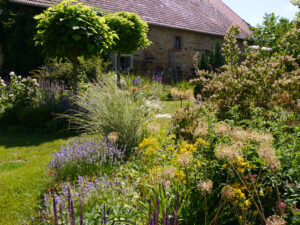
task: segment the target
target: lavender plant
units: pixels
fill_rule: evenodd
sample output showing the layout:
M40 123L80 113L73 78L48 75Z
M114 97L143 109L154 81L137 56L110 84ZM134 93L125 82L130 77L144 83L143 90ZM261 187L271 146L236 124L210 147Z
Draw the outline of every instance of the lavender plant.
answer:
M73 184L68 182L62 183L59 189L52 193L44 194L44 207L40 206L39 217L35 220L41 220L43 224L81 224L134 224L134 222L137 218L137 210L128 202L129 198L133 204L137 196L133 195L135 188L127 179L123 180L116 178L100 175L99 179L92 180L85 177L78 177L77 183Z
M111 142L106 139L102 141L95 137L88 139L79 138L72 140L67 146L61 146L60 151L55 151L54 155L48 165L49 173L54 175L55 180L64 180L68 178L75 179L80 175L87 175L91 176L100 171L104 173L110 174L112 166L121 163L124 153L124 151L118 149L115 143Z

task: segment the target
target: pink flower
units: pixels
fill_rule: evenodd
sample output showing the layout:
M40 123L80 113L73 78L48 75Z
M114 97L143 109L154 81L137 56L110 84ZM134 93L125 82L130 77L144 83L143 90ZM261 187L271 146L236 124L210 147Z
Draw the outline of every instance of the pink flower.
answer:
M140 88L143 90L145 90L145 87Z
M91 83L91 85L95 86L95 83Z
M133 88L132 91L135 92L138 90L135 88Z

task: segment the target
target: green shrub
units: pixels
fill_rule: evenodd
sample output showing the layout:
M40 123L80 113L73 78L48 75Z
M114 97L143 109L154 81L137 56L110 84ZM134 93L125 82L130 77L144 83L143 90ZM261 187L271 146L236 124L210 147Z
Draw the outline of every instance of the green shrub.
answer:
M48 63L39 70L35 70L35 76L40 79L46 80L50 80L51 82L56 83L63 85L68 89L72 89L73 69L73 65L69 60L59 61L57 59L53 59L48 61ZM96 57L91 57L86 59L82 58L79 58L78 73L78 77L79 81L87 83L88 82L95 82L101 78L107 68L108 64L103 61L99 56L94 56Z
M0 78L0 114L2 111L3 113L6 108L16 106L16 105L25 106L34 105L37 100L37 91L39 84L38 84L36 79L31 79L30 77L24 78L20 76L16 76L14 72L10 72L10 82L11 83L7 84Z
M299 110L298 101L300 97L299 84L299 65L296 60L291 56L277 53L271 54L266 50L260 47L247 50L247 57L239 66L240 55L240 51L237 45L235 37L237 33L236 29L231 29L226 36L224 46L224 53L227 64L224 67L225 71L218 73L199 72L200 78L192 81L203 85L202 94L218 105L220 118L228 118L229 112L232 107L237 106L241 119L249 118L251 107L259 107L267 109L271 109L276 106L280 106L286 109L295 111Z

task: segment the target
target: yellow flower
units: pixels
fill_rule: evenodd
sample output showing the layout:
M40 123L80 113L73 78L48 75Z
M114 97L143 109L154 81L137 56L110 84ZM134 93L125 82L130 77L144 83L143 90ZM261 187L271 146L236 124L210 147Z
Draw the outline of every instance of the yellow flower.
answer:
M245 169L243 168L238 168L238 170L237 171L241 173L244 173L245 171Z
M186 180L183 180L183 184L186 184Z
M201 165L201 163L199 162L197 162L197 167L200 167Z
M259 193L260 196L264 196L264 194L263 190L260 190Z
M241 193L240 196L244 201L246 198L245 194L243 193Z
M162 158L165 159L166 157L166 155L162 155Z
M175 149L175 147L173 146L169 146L166 148L168 151L172 151L172 153Z
M182 171L177 171L178 180L182 180L186 178L184 177L186 177L184 172Z
M229 166L226 164L225 164L221 167L225 169Z
M204 140L200 138L196 141L195 145L198 146L199 144L207 146L210 144Z
M244 203L244 205L248 208L251 204L251 202L247 199Z

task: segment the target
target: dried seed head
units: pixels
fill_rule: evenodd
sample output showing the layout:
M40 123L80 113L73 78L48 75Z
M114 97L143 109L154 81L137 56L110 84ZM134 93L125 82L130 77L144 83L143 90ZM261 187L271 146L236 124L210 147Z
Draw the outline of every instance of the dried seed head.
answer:
M206 137L208 134L208 123L205 121L201 121L203 120L199 121L198 125L195 130L194 132L195 136L197 136Z
M237 142L231 145L222 144L222 143L217 146L215 150L215 154L218 159L226 159L229 161L234 161L242 157L242 152L241 150L244 145L242 142Z
M230 132L231 131L231 127L226 123L225 122L221 122L219 123L218 123L215 129L215 133L219 135L223 135Z
M287 224L285 220L281 217L277 215L273 215L273 216L268 217L266 221L266 225L285 225Z
M212 191L213 185L213 184L212 180L204 180L206 181L202 181L198 183L197 187L199 191L203 194L208 194Z
M235 196L235 193L234 188L229 185L225 186L224 186L222 190L222 195L223 195L225 200L230 201L234 200Z
M177 160L180 165L185 167L188 166L189 163L193 160L193 156L191 152L184 152L180 154L179 155Z
M116 143L119 137L118 133L116 132L111 132L110 134L109 132L108 139L109 141L115 143Z
M261 144L258 151L259 158L268 166L272 169L276 169L276 170L280 169L280 162L278 158L276 157L275 150L271 145L267 144Z
M176 174L176 169L174 167L168 166L164 168L162 172L163 177L167 180L170 180L174 178Z

